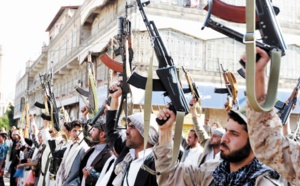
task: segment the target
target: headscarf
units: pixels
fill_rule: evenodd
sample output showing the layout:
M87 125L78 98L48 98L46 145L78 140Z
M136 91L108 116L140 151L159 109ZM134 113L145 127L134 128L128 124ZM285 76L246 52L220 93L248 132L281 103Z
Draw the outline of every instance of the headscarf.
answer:
M158 142L158 126L155 119L156 119L156 116L153 114L151 114L150 117L150 122L148 138L148 142L153 145L157 144ZM142 112L138 113L136 113L129 116L128 117L128 118L133 124L142 136L144 137L144 113Z

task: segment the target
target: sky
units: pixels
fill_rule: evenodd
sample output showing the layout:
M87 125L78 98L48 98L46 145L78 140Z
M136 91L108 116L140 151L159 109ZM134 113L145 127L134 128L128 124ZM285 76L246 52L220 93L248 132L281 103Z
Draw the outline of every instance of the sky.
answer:
M25 0L27 1L19 0L10 0L6 1L0 0L0 44L2 47L3 54L2 58L3 74L2 73L4 93L10 97L6 99L13 99L15 88L17 74L21 71L25 71L25 65L28 60L36 60L40 54L43 43L48 44L48 32L45 31L59 10L61 6L76 5L81 5L84 0Z

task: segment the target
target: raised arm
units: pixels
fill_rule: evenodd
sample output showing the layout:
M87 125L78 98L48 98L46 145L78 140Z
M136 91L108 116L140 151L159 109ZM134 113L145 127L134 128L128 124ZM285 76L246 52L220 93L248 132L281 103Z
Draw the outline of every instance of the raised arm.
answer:
M274 109L268 112L257 112L252 109L248 103L247 109L248 127L250 139L251 146L257 158L262 162L271 167L275 170L279 172L284 178L292 184L299 185L300 183L300 171L299 167L300 157L300 145L294 141L283 136L282 129L282 123L278 115L276 114ZM258 48L257 49L257 53L261 56L260 60L256 63L256 96L259 102L263 104L265 97L265 68L269 60L268 54L264 51Z
M173 147L172 142L172 128L175 122L176 118L175 114L170 110L166 107L165 109L161 110L157 116L160 119L165 119L168 117L170 117L164 125L160 126L159 141L159 145L154 147L155 163L156 171L162 173L159 175L157 175L157 181L158 185L163 185L174 186L179 185L183 186L198 185L203 182L200 181L204 179L204 173L211 170L205 169L208 167L201 167L201 168L190 166L186 166L182 163L177 162L173 165L170 165L172 160L172 151ZM203 184L208 185L208 182Z
M124 131L115 128L115 126L116 120L115 120L117 112L119 105L119 97L121 96L122 92L121 88L115 84L110 87L111 92L112 91L116 91L110 95L111 97L111 101L109 110L106 111L106 127L105 132L107 137L108 143L111 147L114 147L117 154L120 154L124 148L125 146L125 140L126 136L124 132Z
M194 124L194 128L198 137L199 137L199 141L202 147L204 147L205 144L208 139L210 138L203 126L204 125L201 125L198 121L198 117L197 119L195 104L196 106L196 99L194 98L193 97L189 103L190 107L190 112L192 116L192 119Z

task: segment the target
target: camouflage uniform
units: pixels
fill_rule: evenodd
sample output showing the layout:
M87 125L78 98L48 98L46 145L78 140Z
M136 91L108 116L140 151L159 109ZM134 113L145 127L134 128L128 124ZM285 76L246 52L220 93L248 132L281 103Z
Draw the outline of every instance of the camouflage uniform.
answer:
M282 129L282 123L279 117L273 109L268 112L256 112L247 104L248 132L252 149L254 152L258 160L264 163L280 173L287 181L294 185L300 186L300 144L288 138L283 136Z

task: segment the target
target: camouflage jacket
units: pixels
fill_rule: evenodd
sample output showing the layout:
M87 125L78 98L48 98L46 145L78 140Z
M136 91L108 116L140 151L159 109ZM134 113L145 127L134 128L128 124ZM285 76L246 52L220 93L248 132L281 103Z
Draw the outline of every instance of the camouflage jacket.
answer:
M248 129L250 140L251 146L258 160L277 171L289 182L294 185L300 186L300 143L296 142L293 140L283 136L282 129L282 123L279 117L273 109L268 112L257 112L252 109L248 103L247 107Z
M177 163L171 167L170 166L172 158L172 150L173 146L170 142L169 144L154 146L155 164L156 170L162 174L157 175L157 182L159 186L215 186L214 179L212 175L214 171L219 165L222 160L218 161L210 161L206 162L199 167L194 166L190 165L188 166L181 163ZM275 186L283 185L279 182L269 177L269 173L267 172L256 178L255 186L272 186L277 185Z

